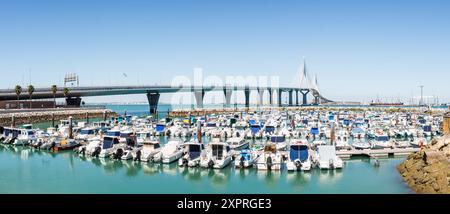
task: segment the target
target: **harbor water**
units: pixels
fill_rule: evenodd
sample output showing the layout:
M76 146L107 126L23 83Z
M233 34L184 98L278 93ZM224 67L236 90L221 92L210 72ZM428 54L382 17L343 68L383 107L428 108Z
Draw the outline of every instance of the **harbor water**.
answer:
M148 163L141 163L130 161L90 158L82 157L70 151L66 152L53 153L38 150L28 147L15 147L0 144L0 193L163 193L238 193L286 193L290 194L317 193L395 193L413 193L402 179L395 167L402 162L405 158L392 158L380 159L380 166L375 166L374 161L364 157L346 160L343 169L334 171L314 169L309 172L288 172L284 170L280 172L273 172L259 171L255 169L235 169L231 165L222 170L212 169L188 168L178 167L176 163L167 165ZM119 113L126 112L135 115L145 115L148 111L148 105L111 105L107 107ZM161 113L171 106L160 106ZM38 124L42 128L49 124ZM161 143L165 143L165 139L161 137Z

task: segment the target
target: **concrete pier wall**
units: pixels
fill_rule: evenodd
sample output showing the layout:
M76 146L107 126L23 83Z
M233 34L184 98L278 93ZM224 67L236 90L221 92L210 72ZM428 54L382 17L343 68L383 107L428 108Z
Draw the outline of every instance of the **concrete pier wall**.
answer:
M86 115L90 118L102 118L106 115L107 118L112 117L117 115L116 113L108 109L56 109L50 110L51 109L47 110L20 112L0 112L0 126L11 126L13 122L12 120L14 115L14 122L16 126L22 124L30 124L44 122L51 122L53 117L57 124L61 120L68 119L69 116L71 116L75 119L86 119Z

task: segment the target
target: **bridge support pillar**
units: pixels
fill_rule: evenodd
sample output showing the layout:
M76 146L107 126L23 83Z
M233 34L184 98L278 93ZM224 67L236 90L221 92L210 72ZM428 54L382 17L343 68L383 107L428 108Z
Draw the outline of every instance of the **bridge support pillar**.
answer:
M270 88L267 89L269 93L269 103L272 107L273 103L273 98L272 89Z
M194 91L194 95L196 100L197 108L203 108L203 100L205 93L204 89L200 89L202 90L198 90Z
M289 92L289 106L293 106L293 90L289 90L288 94Z
M232 91L230 87L224 86L223 90L225 98L225 103L224 107L228 108L231 107L231 103Z
M250 90L248 86L246 86L244 90L245 98L245 107L248 111L250 104Z
M263 101L264 89L260 88L257 89L258 93L258 104L259 106L263 106Z
M314 103L315 105L319 105L320 103L320 98L319 94L315 93L313 93L314 99Z
M70 97L66 98L66 105L69 107L80 107L81 105L81 98L79 97Z
M280 89L278 89L278 107L282 107L282 90Z
M152 115L157 113L157 109L160 96L160 93L156 91L149 91L148 93L147 91L147 96L150 110L150 114Z
M296 97L296 106L299 106L299 93L298 92L300 91L296 90L295 89Z
M303 96L303 101L302 105L307 105L307 94L311 91L308 89L301 89L300 92Z

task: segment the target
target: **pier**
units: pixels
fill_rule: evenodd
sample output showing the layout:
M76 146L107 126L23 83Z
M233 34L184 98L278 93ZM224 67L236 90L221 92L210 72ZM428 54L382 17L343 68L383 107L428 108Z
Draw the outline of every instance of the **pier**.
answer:
M411 148L397 148L375 149L365 149L361 150L352 148L351 150L338 150L336 151L336 155L344 159L349 159L353 156L367 156L371 158L375 158L388 157L391 155L396 156L406 156L412 153L420 151L420 148L415 148L409 147Z

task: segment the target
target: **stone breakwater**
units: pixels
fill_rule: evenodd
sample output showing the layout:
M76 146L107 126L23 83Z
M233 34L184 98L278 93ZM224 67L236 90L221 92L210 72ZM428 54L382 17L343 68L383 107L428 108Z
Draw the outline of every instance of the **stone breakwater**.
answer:
M423 113L424 110L419 108L397 108L393 107L389 108L383 107L346 107L324 106L305 106L301 107L251 107L247 109L242 107L236 108L208 108L204 109L174 110L167 113L171 117L188 117L189 115L194 116L202 116L206 114L226 114L243 112L247 112L270 111L272 110L277 111L340 111L354 111L358 112L371 111L381 111L389 113L403 112L416 113ZM445 110L436 109L438 110L428 110L424 112L428 113L431 115L440 115L446 112Z
M411 189L418 193L430 194L431 193L441 193L450 194L450 134L437 139L432 140L429 146L416 153L409 155L407 159L397 167L398 170Z
M13 123L13 115L14 117L14 124L18 125L23 124L30 124L44 122L49 122L53 120L57 121L67 119L71 116L75 119L86 119L87 117L92 118L107 118L117 116L117 114L111 110L107 109L63 109L65 110L57 109L52 110L48 109L50 110L42 111L14 112L0 113L0 126L11 126Z

